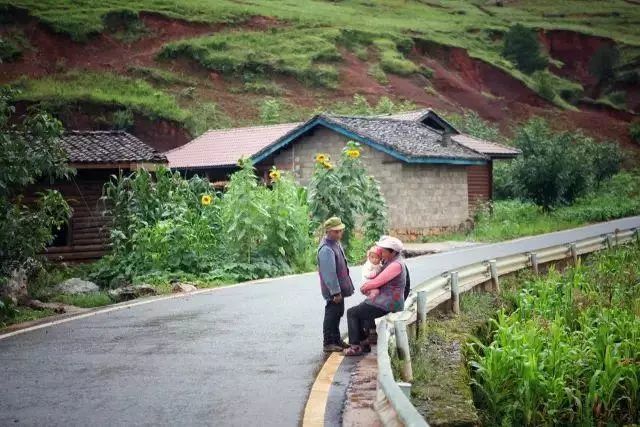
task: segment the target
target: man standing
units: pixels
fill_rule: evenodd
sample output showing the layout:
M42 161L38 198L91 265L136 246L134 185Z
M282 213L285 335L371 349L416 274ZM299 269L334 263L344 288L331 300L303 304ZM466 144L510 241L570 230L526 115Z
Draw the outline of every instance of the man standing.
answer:
M318 248L318 264L321 288L322 294L326 302L323 326L324 344L324 352L339 352L349 347L342 339L339 330L340 319L344 314L344 298L353 295L354 287L350 275L344 250L340 242L344 232L345 226L339 217L333 217L324 222L325 235Z

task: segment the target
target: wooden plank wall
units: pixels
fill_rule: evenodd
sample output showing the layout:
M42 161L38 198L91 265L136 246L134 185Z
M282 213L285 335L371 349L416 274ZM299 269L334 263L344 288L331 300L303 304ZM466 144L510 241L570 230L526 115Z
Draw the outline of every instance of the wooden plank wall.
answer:
M492 161L485 165L473 166L467 167L468 200L470 215L473 215L478 207L492 199Z
M72 209L72 216L69 223L69 232L67 246L51 246L45 250L44 255L50 260L60 262L86 262L94 260L106 254L109 248L108 240L109 232L108 228L111 218L104 215L104 207L101 198L103 186L111 174L118 171L89 171L79 170L77 175L68 181L48 184L42 183L33 188L34 192L41 191L46 188L55 189L61 193Z

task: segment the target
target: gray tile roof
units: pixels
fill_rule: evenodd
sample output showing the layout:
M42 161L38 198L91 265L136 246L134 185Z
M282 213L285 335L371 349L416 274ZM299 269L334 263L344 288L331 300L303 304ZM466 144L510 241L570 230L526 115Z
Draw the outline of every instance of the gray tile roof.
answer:
M389 118L338 116L324 114L319 117L347 129L362 137L384 146L409 158L431 158L477 160L488 160L489 158L456 142L452 139L447 146L442 145L443 134L418 122L399 120Z
M70 163L81 163L86 164L147 162L152 163L166 163L166 157L134 136L124 131L67 131L61 138L61 142L68 154Z

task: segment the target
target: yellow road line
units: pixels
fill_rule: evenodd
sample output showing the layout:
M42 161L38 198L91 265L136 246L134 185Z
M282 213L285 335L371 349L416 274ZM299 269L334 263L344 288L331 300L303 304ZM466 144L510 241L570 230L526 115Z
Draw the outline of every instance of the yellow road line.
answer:
M302 427L324 427L325 412L329 394L335 375L344 357L341 353L333 352L329 357L318 374L311 390L305 409L302 423Z

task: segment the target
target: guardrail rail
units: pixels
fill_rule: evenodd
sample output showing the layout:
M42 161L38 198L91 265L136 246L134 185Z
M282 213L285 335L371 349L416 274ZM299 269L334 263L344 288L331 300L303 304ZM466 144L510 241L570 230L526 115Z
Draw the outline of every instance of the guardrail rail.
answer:
M452 312L459 313L459 295L481 285L487 290L500 291L500 276L528 268L539 274L539 265L569 259L574 265L578 263L579 256L636 240L640 243L640 228L632 228L581 240L572 243L541 248L533 252L520 253L470 264L426 280L412 290L405 303L405 310L401 312L391 313L381 318L377 327L378 339L377 343L378 383L377 399L374 406L384 426L428 427L428 423L412 404L409 398L412 372L407 325L415 324L413 328L418 335L429 311L450 300ZM397 382L393 375L390 356L388 350L393 338L401 363L401 374L403 382Z

